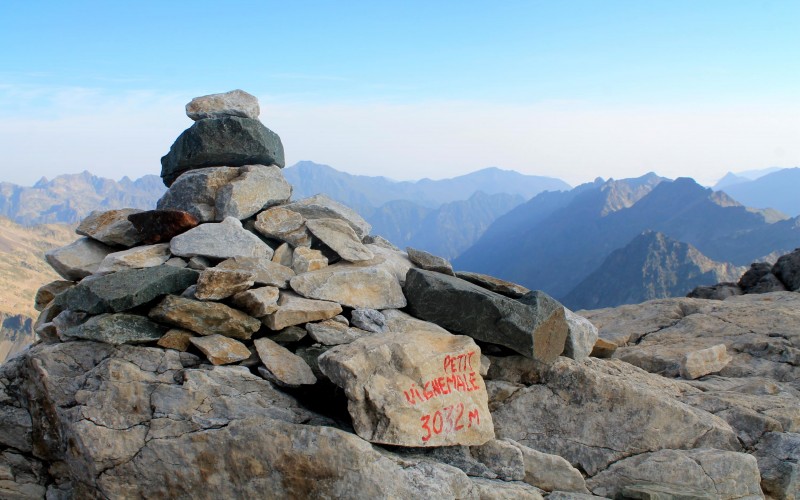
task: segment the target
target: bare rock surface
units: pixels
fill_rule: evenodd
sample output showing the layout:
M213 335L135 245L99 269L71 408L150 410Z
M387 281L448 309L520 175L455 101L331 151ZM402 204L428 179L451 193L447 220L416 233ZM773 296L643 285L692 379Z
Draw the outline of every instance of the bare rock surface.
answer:
M254 234L244 229L240 221L234 217L229 217L219 223L209 223L201 225L173 238L170 243L171 254L183 257L202 256L217 259L227 259L237 257L271 258L273 253L271 248Z
M256 318L261 318L276 311L278 308L277 302L279 297L279 290L277 287L267 286L266 287L254 288L235 294L231 300L234 305Z
M681 363L680 370L680 374L683 378L690 379L695 379L709 374L718 372L724 368L730 361L730 356L728 356L725 344L718 344L711 347L688 353L684 357Z
M520 285L488 275L479 273L463 271L457 271L455 276L480 286L496 293L507 296L511 298L519 298L532 291Z
M348 407L356 433L368 441L404 446L481 445L494 437L492 418L487 405L487 393L479 372L480 350L469 337L421 332L410 332L404 335L380 334L368 336L348 344L334 347L318 358L320 369L337 385L343 388L348 398Z

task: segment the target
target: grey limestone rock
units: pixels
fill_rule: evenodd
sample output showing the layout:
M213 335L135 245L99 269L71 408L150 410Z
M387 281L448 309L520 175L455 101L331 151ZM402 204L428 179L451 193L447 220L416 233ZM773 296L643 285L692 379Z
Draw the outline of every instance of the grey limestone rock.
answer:
M265 257L235 257L226 260L215 266L218 269L227 269L250 272L256 285L263 285L272 286L280 288L287 288L289 279L295 275L294 271L289 267L276 263Z
M200 222L208 222L217 220L216 206L217 195L220 189L234 180L239 174L239 168L225 166L219 167L210 167L191 170L180 175L157 203L157 208L162 211L180 211L185 212L196 218Z
M186 105L186 113L188 117L195 121L211 118L220 118L226 116L235 116L253 119L257 119L260 113L260 109L258 101L256 97L242 90L237 89L228 92L208 95L194 98Z
M340 219L346 222L355 232L358 238L363 240L369 233L371 229L371 225L364 220L359 214L350 208L334 200L323 194L320 194L307 198L285 205L284 208L298 213L307 219L332 218Z
M255 223L255 229L264 236L282 241L296 247L306 247L311 245L311 236L306 227L306 219L299 213L279 206L269 208L263 211L258 214Z
M522 481L525 477L525 464L523 459L523 455L520 449L508 440L503 440L493 439L480 446L472 446L470 449L471 455L484 464L501 479L507 481Z
M565 308L565 317L568 325L569 331L565 344L563 355L578 360L582 360L589 356L594 348L598 338L598 330L589 320Z
M143 239L128 218L129 215L142 212L138 209L127 208L104 211L94 211L81 221L76 230L78 234L89 237L108 245L117 245L131 247L141 243Z
M517 284L488 275L474 272L459 271L454 274L460 278L485 288L491 291L513 298L519 298L529 293L531 290Z
M239 176L223 186L217 191L215 203L215 220L222 220L226 217L234 217L241 220L252 216L265 208L287 202L291 196L292 188L284 178L279 167L272 165L247 165L239 169Z
M351 324L354 326L367 331L375 333L383 333L387 331L386 324L386 318L380 311L373 309L354 309L351 314Z
M401 308L406 306L406 299L399 283L395 276L381 267L367 266L362 266L346 263L338 263L319 270L298 274L290 280L290 286L297 293L308 298L333 301L347 307L377 309Z
M97 270L98 275L117 271L125 269L132 269L158 266L165 263L170 259L169 243L162 243L160 244L140 246L121 251L108 254L100 264Z
M259 357L264 366L265 378L281 386L292 387L315 384L317 380L308 364L301 358L268 338L261 338L254 341Z
M78 239L69 245L45 252L45 260L64 280L76 281L95 273L103 260L110 253L115 252L114 248L87 237Z
M203 224L173 238L170 243L171 254L183 257L189 257L202 256L217 259L227 259L237 257L271 258L273 253L271 248L254 234L243 228L241 223L237 218L228 217L219 223L211 223Z
M446 259L434 255L427 252L409 247L407 247L406 250L409 260L418 267L425 270L446 274L451 276L455 276L452 266Z
M759 442L753 455L756 457L761 475L761 485L764 491L776 498L800 498L800 433L782 433L770 432Z
M328 218L306 220L306 226L311 233L340 256L344 260L351 262L358 262L367 261L373 258L374 254L364 245L351 227L344 221L340 219Z

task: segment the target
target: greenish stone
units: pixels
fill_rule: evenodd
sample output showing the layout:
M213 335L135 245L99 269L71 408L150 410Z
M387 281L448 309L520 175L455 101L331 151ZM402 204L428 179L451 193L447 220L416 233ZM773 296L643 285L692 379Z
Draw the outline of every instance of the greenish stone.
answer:
M139 344L153 342L161 338L168 328L157 324L142 316L122 313L102 314L91 318L83 324L67 329L64 334L69 337L103 342L116 345L127 344Z

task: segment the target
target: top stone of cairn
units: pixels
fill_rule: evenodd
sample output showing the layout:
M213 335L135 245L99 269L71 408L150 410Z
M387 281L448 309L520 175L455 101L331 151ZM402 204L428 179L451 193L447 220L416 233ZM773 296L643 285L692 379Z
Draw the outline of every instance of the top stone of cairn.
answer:
M194 98L186 106L186 113L188 117L195 121L210 118L221 118L227 116L236 116L245 118L258 119L260 112L259 104L256 97L242 90L237 89L229 92L208 95Z

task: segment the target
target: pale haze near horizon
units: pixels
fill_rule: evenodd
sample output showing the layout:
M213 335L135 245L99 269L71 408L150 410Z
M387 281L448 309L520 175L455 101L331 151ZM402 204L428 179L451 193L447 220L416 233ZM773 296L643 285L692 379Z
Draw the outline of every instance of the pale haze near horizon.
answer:
M747 7L721 2L675 2L642 5L632 2L565 2L558 7L545 2L524 2L482 9L473 3L409 4L410 8L346 4L341 10L312 2L299 7L266 4L246 20L212 9L213 4L198 2L191 13L145 5L138 14L118 6L97 13L51 5L53 20L19 2L6 5L0 41L16 49L0 72L0 147L5 153L0 180L31 186L38 178L85 171L115 179L160 173L160 159L180 132L191 125L182 108L193 96L241 88L260 97L263 122L282 137L288 166L300 160L316 161L353 174L380 175L400 180L452 177L490 166L561 178L573 185L599 177L635 177L651 171L667 177L689 176L711 185L728 171L800 166L800 40L790 21L800 10L793 2L753 3ZM226 37L193 29L191 23L253 24L274 14L287 22L258 34L242 29ZM43 40L25 39L26 24L39 26Z

